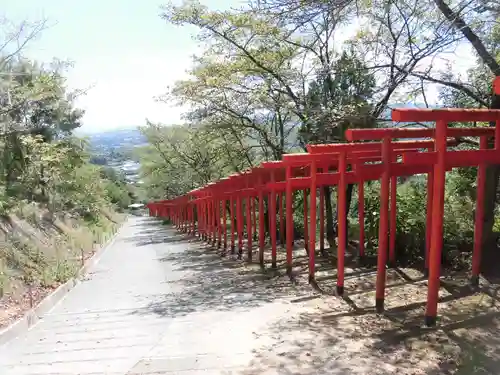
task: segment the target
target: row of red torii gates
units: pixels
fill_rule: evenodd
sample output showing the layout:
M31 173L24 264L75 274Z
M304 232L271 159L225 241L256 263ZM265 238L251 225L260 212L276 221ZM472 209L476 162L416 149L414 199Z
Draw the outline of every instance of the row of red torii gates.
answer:
M392 120L399 122L435 122L435 128L414 128L350 129L344 134L349 143L308 145L306 153L284 155L281 161L264 162L259 166L209 184L174 199L149 203L150 216L169 218L182 230L223 248L223 254L229 246L234 255L237 243L239 257L243 254L245 216L248 259L252 260L253 236L258 233L259 262L264 266L265 234L265 195L269 203L268 217L272 267L276 267L277 251L277 210L280 214L280 233L286 233L286 271L291 274L293 263L293 191L304 190L304 235L308 252L309 281L315 282L315 262L317 207L317 189L319 193L320 248L324 242L324 196L322 186L337 186L338 239L337 246L337 271L336 290L338 295L344 295L344 266L347 241L346 219L347 213L347 184L358 184L359 256L364 256L364 185L365 181L380 180L380 215L377 258L376 295L376 311L383 312L384 304L387 263L395 263L396 206L396 177L427 173L426 250L425 263L428 274L428 288L425 321L427 326L435 325L437 316L443 234L445 179L446 172L458 167L477 166L477 188L471 282L476 285L479 281L484 209L484 197L487 165L500 163L500 110L476 109L393 109ZM457 137L479 137L479 149L469 150L457 149ZM495 123L496 127L449 127L448 124L456 122L484 122ZM228 229L226 208L229 203L230 224ZM499 85L494 85L496 94L500 93ZM280 197L278 210L276 206L276 197ZM284 194L285 200L284 210L281 198ZM309 206L307 202L307 189L309 193Z

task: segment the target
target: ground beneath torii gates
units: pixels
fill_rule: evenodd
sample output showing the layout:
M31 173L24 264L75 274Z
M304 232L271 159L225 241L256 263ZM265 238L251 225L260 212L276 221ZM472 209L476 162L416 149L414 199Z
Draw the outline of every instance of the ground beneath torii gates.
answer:
M356 270L347 279L347 299L315 293L300 274L296 285L280 272L262 271L255 265L229 258L221 258L216 252L161 225L153 219L133 217L125 224L115 241L85 279L31 330L0 348L0 375L109 374L302 374L500 374L500 330L495 285L490 285L477 293L468 288L448 285L442 292L440 329L427 330L420 327L425 299L425 282L412 270L390 271L386 314L380 316L373 313L373 273ZM333 283L323 273L321 285L326 289L333 289Z

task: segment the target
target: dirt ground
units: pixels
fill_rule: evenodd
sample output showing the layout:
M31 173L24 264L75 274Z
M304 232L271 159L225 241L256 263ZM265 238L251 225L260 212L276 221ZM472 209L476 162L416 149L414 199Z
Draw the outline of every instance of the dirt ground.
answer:
M284 249L278 249L279 259L277 271L270 269L270 251L266 248L266 266L263 270L257 263L258 255L254 249L252 262L237 259L235 255L221 256L220 251L190 239L190 246L182 262L196 270L210 274L211 288L219 288L218 284L225 286L228 298L242 289L252 293L255 302L263 297L286 301L290 306L286 313L271 324L255 333L269 343L257 351L245 375L264 374L271 369L279 369L280 374L457 374L500 374L500 314L498 297L500 285L482 279L480 289L470 288L464 275L443 278L440 294L438 327L429 329L423 326L427 281L418 270L407 268L389 269L387 275L386 310L384 314L376 314L374 310L375 269L354 267L346 269L345 297L341 298L334 295L336 273L333 259L317 258L317 277L319 290L315 290L307 283L307 259L304 251L296 249L294 255L294 282L284 272ZM224 280L218 280L217 274L224 275ZM233 279L228 287L227 278ZM247 256L246 249L243 258Z

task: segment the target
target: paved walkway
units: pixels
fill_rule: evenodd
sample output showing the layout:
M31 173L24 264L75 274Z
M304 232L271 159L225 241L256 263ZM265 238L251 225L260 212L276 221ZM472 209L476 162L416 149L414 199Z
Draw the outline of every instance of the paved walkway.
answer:
M203 250L198 242L189 242L174 231L160 227L152 218L133 218L129 220L119 233L116 240L105 253L83 282L78 285L42 320L28 332L0 348L0 375L111 374L265 374L267 366L254 371L248 365L259 351L272 344L274 340L272 336L259 336L259 329L290 312L290 282L282 292L277 284L265 286L265 276L253 269L247 269L240 263L230 260L222 267L220 258ZM301 293L293 293L294 299Z
M405 309L416 301L425 302L425 290L418 281L398 280L398 272L390 272L389 282L393 284L386 300L387 307L402 309L400 313L393 311L384 318L373 313L373 273L346 278L350 293L347 300L315 295L305 279L294 285L282 272L262 272L257 265L220 256L197 241L192 241L151 219L134 217L127 222L85 280L74 288L59 304L28 332L0 347L0 375L99 375L206 374L261 375L443 374L460 358L465 341L483 353L494 352L498 346L500 323L480 328L472 339L459 329L450 334L440 330L431 332L416 330L413 324L421 322L422 310ZM457 316L472 316L482 310L499 315L494 302L483 296L478 300L474 293L469 312L462 298L440 305L444 320ZM321 281L323 287L333 290L334 286L333 279ZM478 341L478 337L495 339L487 345ZM304 266L301 274L308 275Z

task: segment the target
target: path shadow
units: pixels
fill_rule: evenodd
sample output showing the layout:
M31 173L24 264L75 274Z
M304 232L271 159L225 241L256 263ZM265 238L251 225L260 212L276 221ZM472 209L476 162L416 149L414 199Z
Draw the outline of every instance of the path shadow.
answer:
M437 328L429 329L422 326L425 306L426 280L417 274L410 274L404 269L388 270L388 289L385 314L376 314L373 308L374 273L369 269L354 268L346 272L346 295L341 299L314 291L301 276L296 283L291 283L284 271L282 257L278 263L278 270L261 269L258 264L240 260L233 256L221 257L220 251L184 236L167 227L160 227L162 237L173 237L158 252L158 262L166 267L165 293L146 306L132 313L142 315L151 314L164 317L177 317L195 313L207 313L221 311L243 311L285 299L291 307L283 315L255 333L267 343L255 350L253 358L241 375L264 374L272 368L275 374L292 375L335 374L433 374L497 374L500 367L500 322L499 301L500 287L494 284L478 289L444 279L439 304L440 321ZM293 269L300 276L307 272L307 257L295 256ZM318 278L324 287L335 281L333 273ZM151 236L150 228L146 226L135 241L143 241L141 236ZM327 260L323 268L332 267L332 262Z
M445 289L449 290L453 293L440 299L440 324L435 328L431 329L423 328L421 318L409 310L386 316L394 325L377 335L377 339L374 343L374 347L381 349L390 356L404 342L409 343L416 342L425 343L427 347L441 353L443 358L434 370L429 374L487 374L491 375L500 373L500 317L498 293L500 287L496 285L490 285L479 288L471 288L466 285L453 286L445 285ZM420 311L424 310L422 305Z
M277 368L279 374L377 374L429 374L433 375L444 374L498 374L500 367L500 312L497 308L497 302L491 297L496 290L476 290L462 288L440 298L440 322L437 328L423 328L423 303L401 304L401 300L396 296L384 314L377 314L371 309L356 309L346 312L345 305L334 303L325 304L308 311L292 313L268 325L266 329L259 331L260 335L274 337L273 343L258 350L244 375L263 374L267 368Z
M316 294L307 283L291 283L289 278L281 267L275 270L267 268L261 268L256 261L252 262L237 259L237 254L221 257L221 250L211 247L189 236L176 232L173 228L165 226L159 226L156 235L147 226L138 235L126 240L133 241L139 246L150 244L161 244L166 246L155 247L159 262L165 270L164 292L146 306L136 310L133 314L147 315L152 314L164 317L178 317L193 313L211 311L224 311L240 309L250 309L285 298L289 299L310 296ZM258 259L255 253L253 259Z
M129 242L134 243L135 246L145 246L155 244L162 244L181 243L193 241L194 239L186 234L174 231L171 227L162 224L156 221L152 222L149 221L142 224L134 224L141 228L140 232L132 237L125 238L125 242Z

